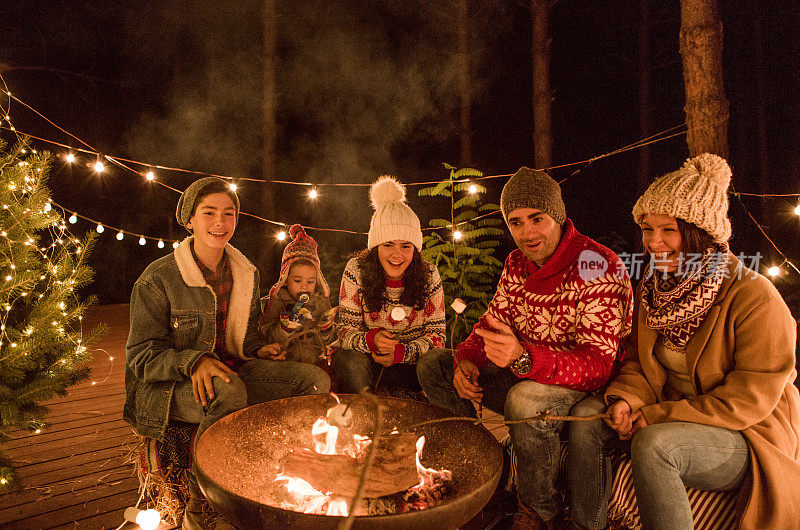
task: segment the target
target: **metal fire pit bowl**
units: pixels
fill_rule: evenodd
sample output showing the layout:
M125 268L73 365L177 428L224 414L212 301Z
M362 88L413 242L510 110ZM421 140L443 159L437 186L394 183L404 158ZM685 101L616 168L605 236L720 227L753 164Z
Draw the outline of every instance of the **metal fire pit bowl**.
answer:
M227 520L241 529L286 528L309 529L335 528L346 518L294 512L268 504L274 478L287 451L296 447L314 448L310 429L317 418L323 417L336 402L331 395L311 395L277 400L248 407L223 418L205 431L198 441L195 454L194 471L203 492L213 507ZM437 469L445 468L453 472L452 488L444 502L428 509L393 515L355 517L353 528L407 529L456 528L473 518L486 504L496 488L502 469L501 448L491 433L482 426L463 421L428 424L414 430L427 438L420 461L424 466ZM401 431L424 420L453 416L451 411L421 402L378 396L382 412L382 432L388 432L395 426ZM339 399L349 404L354 413L353 428L357 434L370 434L374 420L374 401L364 396L342 395Z

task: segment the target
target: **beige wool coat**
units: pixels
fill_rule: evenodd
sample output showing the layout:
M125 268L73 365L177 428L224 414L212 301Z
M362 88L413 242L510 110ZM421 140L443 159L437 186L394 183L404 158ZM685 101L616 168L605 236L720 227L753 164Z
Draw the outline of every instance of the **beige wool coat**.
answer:
M793 383L796 377L795 358L797 324L780 295L769 280L744 267L739 278L741 262L730 254L728 275L704 321L686 346L687 369L698 396L680 400L666 384L666 372L652 353L658 332L646 326L647 308L639 303L642 290L637 291L633 331L627 359L618 376L608 387L605 396L616 396L626 400L634 411L641 409L648 424L676 421L694 422L741 431L750 448L751 470L738 494L737 507L741 529L779 529L800 528L800 397Z

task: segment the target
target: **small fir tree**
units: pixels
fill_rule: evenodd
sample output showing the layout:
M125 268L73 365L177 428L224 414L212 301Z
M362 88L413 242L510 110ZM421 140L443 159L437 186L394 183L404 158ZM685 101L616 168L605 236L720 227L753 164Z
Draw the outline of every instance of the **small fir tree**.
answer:
M93 239L90 235L82 242L69 235L62 218L51 205L48 190L45 186L51 159L49 153L31 152L24 140L7 151L5 142L0 141L0 442L9 441L13 428L37 432L45 427L47 410L41 403L53 397L65 395L68 387L88 378L90 369L83 364L91 358L88 347L102 330L96 329L88 336L82 335L81 322L83 313L93 300L80 301L76 290L91 280L92 272L86 261ZM0 450L0 492L19 486L13 466L6 453Z
M455 347L466 338L477 320L484 313L497 284L503 263L494 257L494 251L500 244L498 238L504 235L500 221L496 216L500 205L489 203L481 204L480 196L486 192L486 187L466 179L484 176L480 171L469 168L458 169L448 164L443 164L450 172L449 178L434 186L419 190L419 196L446 197L450 199L450 219L433 219L428 223L433 228L448 229L449 233L444 237L436 230L424 236L422 255L436 266L442 279L447 313L447 326L450 331L450 347ZM466 304L466 308L460 316L450 306L457 297Z

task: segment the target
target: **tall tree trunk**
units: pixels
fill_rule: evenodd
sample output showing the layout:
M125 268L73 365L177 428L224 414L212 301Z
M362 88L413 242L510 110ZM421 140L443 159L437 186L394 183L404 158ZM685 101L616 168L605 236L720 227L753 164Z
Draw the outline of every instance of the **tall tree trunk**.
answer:
M462 167L472 166L471 155L471 119L470 115L471 109L471 97L469 79L468 27L468 11L467 0L458 0L458 59L460 106L460 163Z
M687 140L690 155L695 156L707 152L713 153L727 158L728 153L727 132L729 116L728 102L724 92L722 70L723 29L716 0L681 0L680 52L682 56L686 98L685 114L688 129Z
M650 38L650 0L640 0L638 45L639 45L638 69L639 129L639 138L643 139L650 136L652 129L652 110L650 99L651 65ZM646 145L639 149L639 161L637 177L637 196L645 191L651 179L651 145Z
M533 89L532 102L534 125L533 143L534 147L534 163L536 168L549 168L552 164L552 148L553 144L552 133L552 93L550 85L550 59L549 10L549 0L531 0L532 42L532 85Z
M263 45L264 49L263 60L263 120L262 124L263 140L263 178L270 180L275 178L276 165L275 154L276 132L275 112L276 90L276 71L277 33L275 0L263 0ZM263 190L269 190L266 185Z

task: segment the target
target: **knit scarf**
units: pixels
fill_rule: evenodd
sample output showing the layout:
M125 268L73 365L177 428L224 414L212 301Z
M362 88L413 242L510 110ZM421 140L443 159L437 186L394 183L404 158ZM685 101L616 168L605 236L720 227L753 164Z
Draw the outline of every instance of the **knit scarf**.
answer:
M648 310L646 321L647 326L660 332L675 345L683 349L700 326L715 299L727 272L729 246L725 243L713 245L705 250L697 263L692 263L693 269L684 276L672 282L653 271L651 261L642 284L642 297L641 302Z

